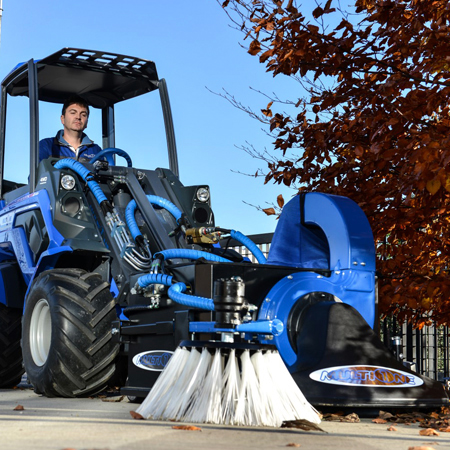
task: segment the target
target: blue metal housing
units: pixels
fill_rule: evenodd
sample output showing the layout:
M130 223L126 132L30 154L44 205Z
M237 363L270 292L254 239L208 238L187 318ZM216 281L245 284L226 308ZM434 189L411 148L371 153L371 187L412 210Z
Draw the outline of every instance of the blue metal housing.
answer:
M271 320L278 319L286 325L293 307L305 295L312 292L321 292L331 294L336 300L349 304L358 311L369 325L373 328L375 319L375 249L373 237L368 220L357 204L348 198L318 193L310 193L292 199L284 208L275 232L267 263L306 268L314 267L331 270L330 276L309 272L299 272L291 274L277 283L268 293L259 310L258 320ZM289 341L288 330L286 329L270 342L276 344L284 360L289 367L296 363L297 355Z

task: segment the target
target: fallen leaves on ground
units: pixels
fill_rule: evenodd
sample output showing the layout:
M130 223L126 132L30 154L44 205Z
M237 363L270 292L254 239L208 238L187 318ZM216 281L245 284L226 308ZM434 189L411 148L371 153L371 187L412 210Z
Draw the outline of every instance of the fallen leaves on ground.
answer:
M335 412L337 413L332 413L324 414L323 416L323 420L326 421L335 421L353 423L358 423L361 421L360 420L359 416L355 413L353 413L345 415L345 413L341 412Z
M397 431L397 428L393 426L389 426L387 429L387 431Z
M380 419L389 420L393 419L395 416L389 412L383 411L379 411L379 417Z
M432 447L428 446L416 446L412 447L409 447L408 450L436 450Z
M109 397L101 398L101 401L106 402L120 402L124 400L125 396L123 395L121 396Z
M372 420L373 423L382 424L388 423L387 422L387 420L379 418L376 418Z
M422 436L431 436L436 435L434 436L439 436L439 434L435 429L431 428L427 428L427 429L422 430L418 433Z
M303 420L299 420L285 421L282 423L281 428L297 428L301 429L305 431L317 431L326 432L322 429L316 424L306 420L302 419Z
M133 419L139 420L143 420L145 418L142 415L134 411L130 411L130 415L131 415Z
M22 411L26 409L21 405L17 405L14 409L14 411Z
M294 443L289 443L285 446L290 447L300 447L301 445L302 444Z
M427 413L416 411L407 413L393 414L381 410L378 417L371 422L382 424L387 423L410 425L412 423L418 423L419 428L432 429L446 432L450 432L450 410L446 407L442 407L440 411L435 411Z
M175 425L171 427L173 428L172 429L182 430L195 431L202 431L202 429L200 427L188 425Z

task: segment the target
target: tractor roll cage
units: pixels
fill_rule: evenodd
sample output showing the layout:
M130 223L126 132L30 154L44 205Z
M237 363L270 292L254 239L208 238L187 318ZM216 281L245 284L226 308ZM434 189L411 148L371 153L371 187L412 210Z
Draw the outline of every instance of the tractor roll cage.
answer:
M3 198L3 183L7 95L29 97L30 113L30 175L29 179L30 193L35 189L37 172L39 136L39 114L38 101L63 104L68 97L75 94L83 97L91 107L101 109L102 117L102 148L115 147L114 104L159 89L165 127L169 160L169 167L175 175L179 176L177 153L173 122L166 82L158 77L154 62L133 57L111 53L71 48L65 48L41 60L33 60L17 65L1 83L0 160L0 198Z

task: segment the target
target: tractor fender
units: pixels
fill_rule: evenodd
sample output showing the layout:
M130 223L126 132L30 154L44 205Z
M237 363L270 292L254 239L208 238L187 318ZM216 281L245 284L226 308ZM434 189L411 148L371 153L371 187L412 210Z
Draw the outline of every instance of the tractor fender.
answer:
M62 246L60 247L51 247L42 253L36 265L36 269L31 277L30 277L27 290L25 296L27 298L34 279L41 273L46 270L54 268L56 263L58 259L62 253L71 252L73 251L71 247L67 246ZM25 307L25 301L24 304Z

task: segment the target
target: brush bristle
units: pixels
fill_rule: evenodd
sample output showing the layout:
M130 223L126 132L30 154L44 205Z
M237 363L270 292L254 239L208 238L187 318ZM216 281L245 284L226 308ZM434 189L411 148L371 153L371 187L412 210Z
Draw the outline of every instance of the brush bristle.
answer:
M226 425L234 425L237 402L238 402L241 380L236 355L235 349L231 349L228 358L224 371L222 389L222 402L221 406L222 416L222 423Z
M162 420L173 420L200 423L210 423L227 425L280 427L283 421L304 419L314 423L320 423L320 415L308 402L291 376L277 351L266 351L258 350L252 354L249 349L240 350L216 348L214 357L206 347L200 353L194 346L190 351L185 348L176 351L145 400L136 411L144 417Z

